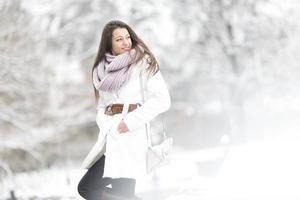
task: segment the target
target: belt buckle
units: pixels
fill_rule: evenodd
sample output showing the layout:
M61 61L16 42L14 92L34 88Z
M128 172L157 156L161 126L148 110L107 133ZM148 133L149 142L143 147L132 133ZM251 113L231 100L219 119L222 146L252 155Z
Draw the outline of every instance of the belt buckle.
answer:
M109 105L109 107L108 105L106 110L108 115L113 115L112 106L113 105Z

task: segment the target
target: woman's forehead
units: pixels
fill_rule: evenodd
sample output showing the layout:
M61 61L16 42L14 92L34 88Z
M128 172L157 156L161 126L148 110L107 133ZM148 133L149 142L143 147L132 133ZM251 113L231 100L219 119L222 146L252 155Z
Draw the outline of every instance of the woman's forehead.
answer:
M112 36L115 37L124 36L129 34L128 30L125 28L117 28L113 31Z

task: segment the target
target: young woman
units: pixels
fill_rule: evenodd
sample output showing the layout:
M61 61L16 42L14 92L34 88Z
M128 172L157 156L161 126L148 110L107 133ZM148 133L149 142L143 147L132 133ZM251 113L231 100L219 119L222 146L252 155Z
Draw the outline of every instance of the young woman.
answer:
M156 60L154 56L145 44L128 25L120 21L111 21L104 26L97 56L92 70L94 90L97 102L97 114L96 121L100 130L98 140L83 162L83 167L88 168L88 170L81 180L78 186L79 194L86 199L90 200L97 199L119 199L138 199L135 195L135 187L146 174L146 159L147 141L145 124L161 113L169 109L170 105L170 96ZM142 85L144 86L146 97L143 99Z

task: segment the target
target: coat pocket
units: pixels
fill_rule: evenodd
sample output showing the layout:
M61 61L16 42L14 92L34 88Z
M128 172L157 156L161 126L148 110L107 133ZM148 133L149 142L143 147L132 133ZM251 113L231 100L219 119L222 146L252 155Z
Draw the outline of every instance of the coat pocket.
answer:
M117 114L113 116L113 120L112 125L110 130L110 134L115 136L117 135L121 135L117 129L118 129L118 126L122 119L123 118L122 114Z

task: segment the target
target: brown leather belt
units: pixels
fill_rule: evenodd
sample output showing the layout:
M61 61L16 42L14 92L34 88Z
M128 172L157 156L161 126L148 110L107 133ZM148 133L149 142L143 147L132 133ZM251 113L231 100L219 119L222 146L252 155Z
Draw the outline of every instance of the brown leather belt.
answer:
M124 105L125 104L112 104L108 105L105 109L105 114L108 115L112 115L110 116L117 114L122 113ZM129 112L133 111L134 110L138 107L142 105L138 103L134 104L129 104L128 111Z

